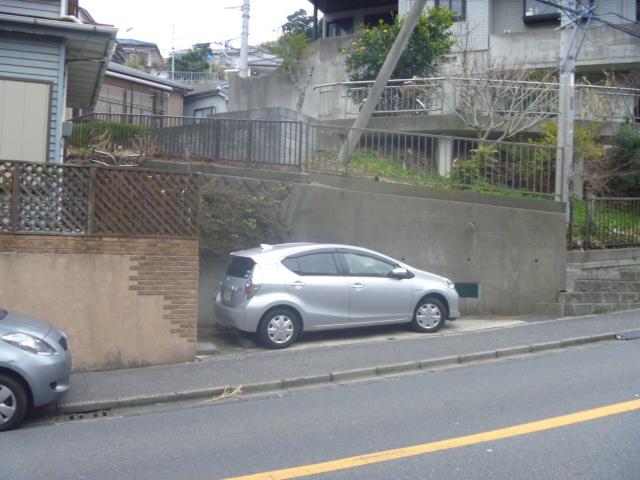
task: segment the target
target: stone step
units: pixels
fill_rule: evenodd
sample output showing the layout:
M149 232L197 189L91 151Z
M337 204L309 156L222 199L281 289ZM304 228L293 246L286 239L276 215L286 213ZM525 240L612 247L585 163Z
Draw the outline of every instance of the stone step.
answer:
M578 304L565 304L563 307L563 316L576 316L608 313L618 311L622 311L636 309L640 309L640 303L626 304L613 304L601 303L597 304L589 303L585 303L581 304L577 303Z
M640 292L624 292L620 293L608 292L603 293L599 292L560 292L558 300L560 303L571 304L625 304L640 303Z
M625 270L620 270L620 278L623 280L636 281L640 281L640 269L623 269Z
M602 293L611 292L617 293L628 292L640 292L640 281L626 280L581 279L574 281L574 292L598 292Z
M628 267L588 268L590 269L584 269L579 272L577 279L604 280L619 280L623 279L628 280L640 280L640 267Z

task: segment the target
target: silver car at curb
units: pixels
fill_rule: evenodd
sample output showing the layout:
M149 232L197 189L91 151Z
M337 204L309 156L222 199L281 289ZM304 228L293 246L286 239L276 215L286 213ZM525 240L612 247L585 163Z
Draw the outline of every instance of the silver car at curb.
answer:
M291 243L276 245L262 245L257 248L231 253L232 259L215 298L216 321L221 325L256 334L261 343L270 348L284 348L294 343L302 331L315 331L403 323L411 324L414 330L428 333L438 331L447 319L453 320L459 316L458 305L459 297L454 284L449 279L414 268L404 263L374 251L359 247L333 244Z
M9 430L18 426L29 409L55 402L70 388L71 356L65 334L49 325L29 317L5 310L0 307L0 431Z

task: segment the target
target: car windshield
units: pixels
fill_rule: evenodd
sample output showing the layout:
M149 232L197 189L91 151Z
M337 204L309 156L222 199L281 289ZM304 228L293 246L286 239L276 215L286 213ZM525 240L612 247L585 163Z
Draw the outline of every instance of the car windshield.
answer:
M7 316L8 312L5 310L1 308L0 309L0 320L1 320Z

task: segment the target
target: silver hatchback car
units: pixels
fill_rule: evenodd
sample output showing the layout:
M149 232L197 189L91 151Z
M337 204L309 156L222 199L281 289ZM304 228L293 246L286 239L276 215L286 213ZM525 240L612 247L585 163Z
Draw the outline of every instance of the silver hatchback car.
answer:
M220 285L215 302L216 321L222 325L256 333L260 342L270 348L285 348L294 342L302 331L313 331L401 323L410 323L418 332L435 332L442 327L446 319L457 319L459 297L453 282L446 278L413 268L397 260L373 251L359 247L331 244L291 243L276 245L262 245L258 248L232 253L232 260Z
M36 407L57 401L70 386L71 357L66 336L54 327L29 317L8 311L0 308L0 431L12 429L19 424L30 407Z

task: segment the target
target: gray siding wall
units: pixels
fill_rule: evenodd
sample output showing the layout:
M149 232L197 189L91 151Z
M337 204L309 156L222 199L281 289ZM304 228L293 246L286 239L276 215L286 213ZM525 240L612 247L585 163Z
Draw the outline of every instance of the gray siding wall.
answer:
M462 48L471 51L476 51L487 50L489 46L490 17L489 0L467 0L466 15L464 21L456 22L452 28L452 30L459 46L452 48L454 52ZM399 0L399 15L407 14L415 2L412 0ZM427 6L434 6L434 0L429 0Z
M62 87L60 80L62 70L64 66L63 39L44 39L26 36L18 36L0 32L0 77L16 79L47 81L51 83L52 96L50 110L49 161L57 161L56 140L58 136L59 121L58 116L59 111L58 102L62 97Z
M60 18L61 0L0 0L0 13L28 16L51 18Z
M523 4L522 0L493 0L493 5L492 18L493 22L492 33L496 34L525 32L530 31L533 35L538 30L552 30L558 27L558 23L554 23L525 25L523 21ZM627 18L631 20L635 20L636 10L635 0L597 0L596 5L596 13L602 14L609 13L613 13ZM613 23L628 23L623 19L614 15L608 15L603 18Z

